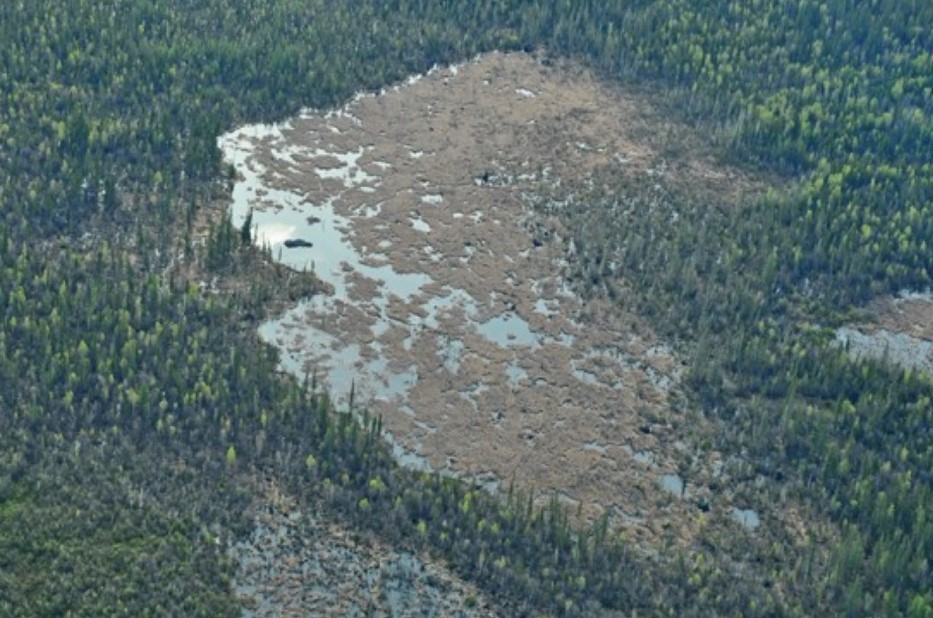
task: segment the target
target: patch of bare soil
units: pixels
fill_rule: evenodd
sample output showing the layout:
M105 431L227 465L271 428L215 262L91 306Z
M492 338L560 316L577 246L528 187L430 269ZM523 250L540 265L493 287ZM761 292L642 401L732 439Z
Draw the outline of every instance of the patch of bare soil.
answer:
M243 129L220 140L228 160L247 178L234 203L234 223L253 208L258 238L295 267L306 265L334 288L334 295L303 304L263 328L263 335L282 349L284 366L299 375L316 371L336 398L346 402L352 380L356 403L383 417L386 433L403 462L480 480L492 486L510 481L543 494L555 492L587 518L608 510L630 537L655 543L662 537L689 542L712 514L729 521L731 499L710 489L720 484L721 455L692 447L710 428L680 405L679 383L684 363L641 317L600 299L585 304L569 291L561 275L567 248L556 221L532 220L529 202L545 185L549 194L572 185L583 186L593 172L610 168L629 175L664 174L685 186L726 194L743 191L749 183L738 173L704 158L665 160L660 150L665 140L653 135L641 100L610 90L577 65L548 66L530 55L492 53L457 67L441 68L383 93L358 97L340 111L308 111L280 126ZM300 237L312 245L309 249L283 249L284 240Z
M868 322L839 328L836 334L837 341L846 346L850 354L856 358L864 357L887 361L911 369L933 372L933 299L927 294L907 294L899 297L883 297L872 302L868 308Z
M294 500L270 481L262 481L256 488L257 499L253 508L255 525L251 538L231 546L228 552L238 565L233 584L248 617L329 616L337 617L356 616L416 616L474 618L505 615L481 593L444 567L427 557L394 549L375 539L357 535L315 513L303 512Z
M895 332L903 333L919 339L933 342L933 299L928 295L909 295L897 298L887 297L876 300L871 307L878 323L879 327Z

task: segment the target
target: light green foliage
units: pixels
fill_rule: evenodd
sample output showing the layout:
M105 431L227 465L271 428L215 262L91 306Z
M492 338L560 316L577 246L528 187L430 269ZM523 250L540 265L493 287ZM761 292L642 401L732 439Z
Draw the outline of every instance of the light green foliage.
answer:
M326 0L128 0L113 6L94 0L3 2L0 15L0 386L0 487L0 615L234 615L227 567L193 523L235 525L238 495L224 460L289 472L295 494L310 492L351 523L404 543L424 542L491 593L549 613L592 615L599 604L637 615L929 615L933 526L930 472L933 386L928 377L846 359L813 324L832 323L834 314L879 293L930 286L933 260L933 4L926 2L715 2L711 0L402 2ZM500 504L453 481L402 472L366 430L331 417L328 397L278 379L273 355L231 328L272 294L257 281L249 298L201 300L196 284L181 291L157 277L176 253L175 230L190 228L200 204L218 196L218 134L240 122L280 119L304 106L328 106L422 70L496 47L514 49L528 44L583 60L608 79L663 91L669 110L707 133L720 156L784 176L790 187L731 212L661 183L632 187L610 176L565 211L581 249L571 265L582 291L613 296L632 286L639 310L695 358L687 379L695 404L725 420L717 449L744 453L766 488L785 488L841 527L846 542L830 554L819 549L755 554L761 570L740 581L725 569L731 559L644 561L599 531L575 533L557 509L539 511L521 497ZM210 231L203 261L224 273L247 236L222 220ZM309 470L323 482L307 488ZM253 447L265 431L263 455Z

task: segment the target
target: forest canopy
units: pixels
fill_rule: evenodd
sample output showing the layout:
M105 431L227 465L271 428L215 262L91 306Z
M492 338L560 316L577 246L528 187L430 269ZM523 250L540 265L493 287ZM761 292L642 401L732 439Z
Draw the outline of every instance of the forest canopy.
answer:
M74 0L67 2L9 0L0 7L0 260L0 611L9 615L118 614L234 615L238 610L229 585L230 566L215 545L216 529L243 530L237 469L272 470L340 516L403 545L429 549L517 610L589 615L598 607L656 615L933 615L933 434L933 377L867 360L853 361L830 343L830 328L878 294L928 289L933 271L933 4L890 0L751 2L478 0L474 2L342 0ZM568 209L570 226L595 251L576 257L583 287L602 294L616 278L633 282L640 310L688 351L693 405L731 427L716 447L748 454L754 470L772 488L796 493L835 526L835 541L796 555L775 547L754 574L736 584L714 546L653 562L608 534L605 526L576 531L556 504L540 511L520 492L498 501L455 481L401 471L378 443L379 419L356 422L334 410L313 382L294 384L275 373L275 359L246 327L270 291L257 283L240 295L209 295L171 269L178 254L222 277L254 259L222 219L211 229L204 255L194 246L198 216L230 188L215 139L238 123L280 119L305 106L326 107L415 73L492 49L535 50L584 63L612 84L651 92L674 115L706 132L721 157L782 178L784 188L743 206L742 216L700 206L691 195L671 191L666 199L686 214L676 227L659 214L628 221L607 216L616 201L639 198L612 178Z

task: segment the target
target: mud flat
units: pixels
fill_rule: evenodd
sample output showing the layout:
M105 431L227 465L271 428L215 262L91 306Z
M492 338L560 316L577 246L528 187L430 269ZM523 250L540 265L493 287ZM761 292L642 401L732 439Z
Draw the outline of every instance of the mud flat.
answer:
M402 464L471 478L492 489L511 481L542 493L555 492L588 517L609 509L615 522L639 538L654 539L664 531L686 539L697 525L696 499L715 504L729 521L730 503L717 504L707 486L722 458L716 453L691 454L691 476L679 491L664 491L687 457L687 443L705 427L676 410L683 362L643 319L601 300L582 303L561 278L566 247L557 222L532 218L530 203L544 186L550 193L609 165L626 173L651 172L659 159L646 130L634 131L639 102L610 91L577 66L551 67L530 55L492 53L461 65L437 69L381 92L359 95L340 110L309 110L283 124L249 126L222 136L219 146L241 177L234 190L233 221L238 226L252 210L256 242L267 244L277 259L297 269L310 268L334 290L303 303L261 327L260 334L281 349L283 368L301 377L314 373L336 400L346 404L352 387L355 406L383 416L386 437ZM729 174L692 160L690 172L729 186Z

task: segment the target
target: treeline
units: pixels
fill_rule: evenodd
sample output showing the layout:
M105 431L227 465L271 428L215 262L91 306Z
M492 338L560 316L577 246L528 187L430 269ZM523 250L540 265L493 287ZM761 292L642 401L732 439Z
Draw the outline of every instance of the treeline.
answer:
M855 3L844 0L755 3L688 2L678 1L619 3L579 2L565 12L558 8L546 37L555 51L578 53L610 76L625 79L655 77L671 88L664 94L678 114L719 130L716 138L735 161L756 161L768 169L803 176L797 194L776 206L758 240L777 252L778 260L789 265L783 272L796 286L805 279L820 279L820 292L837 305L865 301L871 294L930 285L933 183L930 148L933 143L933 36L927 26L933 18L930 4L889 2Z
M656 177L634 179L601 178L594 185L601 188L552 210L546 198L537 205L545 215L563 217L575 240L568 274L582 294L604 294L633 305L662 332L680 342L693 358L687 379L694 401L720 422L717 448L723 452L746 452L755 473L770 481L760 499L767 505L779 489L789 490L840 526L840 542L830 553L825 573L814 579L810 561L787 556L781 580L798 591L803 614L830 612L842 608L851 615L930 612L932 526L927 515L933 502L933 376L868 360L855 361L834 345L833 326L841 319L817 295L812 282L793 292L793 263L781 260L776 246L762 243L762 233L788 196L769 195L743 207L695 201L683 188Z
M481 1L454 5L443 1L212 0L208 2L75 0L67 3L10 1L0 10L0 237L2 241L0 438L2 442L1 533L0 607L4 613L59 615L72 603L91 615L98 609L225 616L233 607L224 578L229 572L210 541L210 521L235 525L235 518L207 505L240 505L230 467L277 462L329 496L329 505L368 526L434 547L491 590L525 594L541 607L586 613L594 600L629 611L703 615L847 613L931 616L930 545L930 388L927 378L845 360L809 322L831 322L830 312L884 291L929 285L931 228L931 6L921 3L834 0L767 3ZM228 331L243 297L230 305L151 275L172 260L176 228L216 194L219 158L215 137L236 122L278 119L306 105L326 106L431 66L494 48L535 47L583 59L611 79L663 86L673 112L711 131L724 155L799 178L792 191L750 204L735 218L669 190L681 219L623 214L645 194L609 181L609 194L586 196L572 222L582 242L574 263L600 294L634 281L642 308L663 331L680 337L698 359L690 379L698 402L735 425L722 448L750 448L763 475L796 488L838 521L844 534L826 578L804 570L775 577L800 594L770 596L755 579L738 586L703 558L649 565L597 531L574 534L557 511L527 512L522 498L500 506L461 485L398 471L364 429L328 413L325 396L274 377L274 358ZM235 232L214 230L209 258L216 267L237 248ZM82 503L116 518L95 520L96 538L67 515ZM165 499L130 508L129 474ZM94 598L65 594L110 579L124 582ZM147 554L167 527L178 532L164 554ZM35 573L54 574L63 585L50 588Z
M358 3L286 0L275 2L218 0L200 5L174 0L163 2L78 0L66 4L11 2L0 8L0 34L5 42L0 57L0 161L4 224L33 233L77 233L94 217L128 226L157 210L162 225L180 217L177 204L203 188L197 181L213 179L221 157L215 139L235 122L279 119L305 106L327 107L362 89L375 89L441 62L457 59L497 46L508 46L512 38L505 30L480 28L436 2L425 12L415 6L396 7L380 2Z
M230 571L219 541L243 530L244 489L237 487L237 474L251 470L278 475L299 495L320 500L342 518L406 546L428 549L521 614L590 615L601 607L646 613L752 615L771 607L747 595L755 584L737 588L732 577L691 558L666 567L645 559L610 532L606 519L589 531L575 530L556 502L541 510L531 496L517 491L502 501L461 482L400 469L379 437L379 420L333 410L327 394L318 390L313 377L301 385L277 375L273 349L248 345L242 335L217 326L234 322L233 312L192 286L175 290L153 275L142 279L121 254L105 245L49 258L6 236L0 239L0 317L4 321L0 337L0 455L5 463L0 481L1 560L0 607L5 615L63 615L70 611L139 614L231 615L234 610L229 588ZM701 582L715 597L698 604L687 581Z

